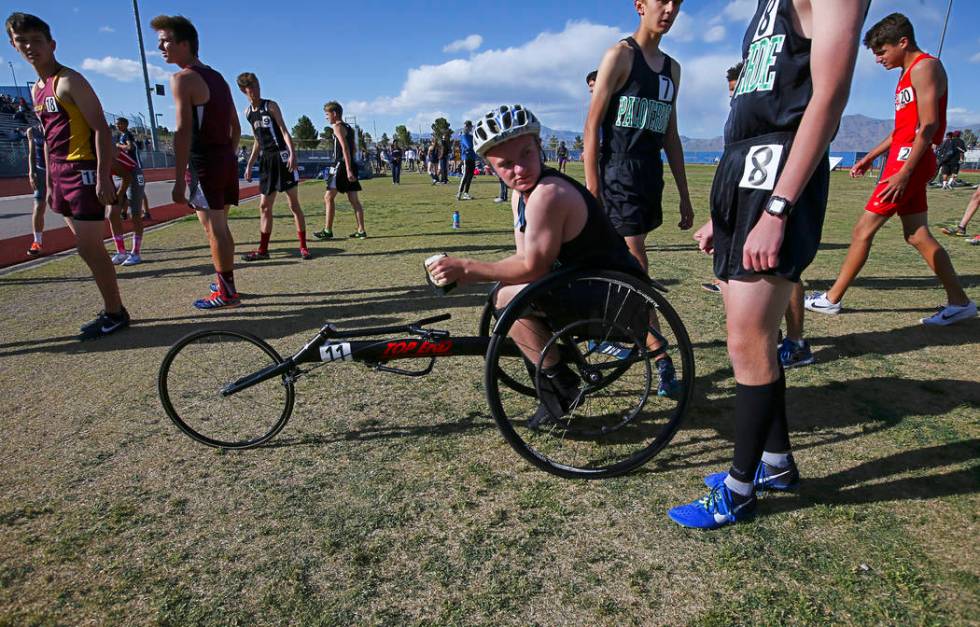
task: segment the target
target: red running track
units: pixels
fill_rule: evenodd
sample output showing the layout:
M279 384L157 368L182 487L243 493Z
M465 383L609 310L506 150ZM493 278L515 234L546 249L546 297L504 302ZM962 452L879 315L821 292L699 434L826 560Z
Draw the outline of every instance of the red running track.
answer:
M32 233L0 240L0 269L41 258L75 248L75 237L67 227L44 230L44 255L37 258L28 256L26 252L33 241ZM173 203L152 207L153 220L143 220L145 228L177 219L195 213L188 205ZM259 191L258 185L240 189L240 197L242 202L258 195ZM131 232L132 224L131 220L125 220L124 225L127 234ZM107 220L105 226L105 239L111 238Z

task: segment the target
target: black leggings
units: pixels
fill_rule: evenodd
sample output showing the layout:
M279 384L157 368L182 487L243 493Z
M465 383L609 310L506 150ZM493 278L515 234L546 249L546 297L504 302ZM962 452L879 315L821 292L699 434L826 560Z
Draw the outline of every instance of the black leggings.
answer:
M459 195L464 193L468 194L470 190L470 186L474 176L475 161L467 158L464 162L462 179L459 188Z

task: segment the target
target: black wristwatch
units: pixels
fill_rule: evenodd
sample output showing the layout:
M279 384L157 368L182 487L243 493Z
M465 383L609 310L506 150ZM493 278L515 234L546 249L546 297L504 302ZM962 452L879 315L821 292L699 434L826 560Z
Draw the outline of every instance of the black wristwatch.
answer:
M793 206L791 202L784 198L775 195L770 197L765 208L766 213L776 217L783 217L787 216L791 213Z

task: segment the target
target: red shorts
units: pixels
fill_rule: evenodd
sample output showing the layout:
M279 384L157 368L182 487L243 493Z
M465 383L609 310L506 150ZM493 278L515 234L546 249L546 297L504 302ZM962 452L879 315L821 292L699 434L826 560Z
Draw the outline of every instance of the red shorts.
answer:
M931 150L927 151L915 168L901 197L893 201L883 202L878 199L878 195L887 187L886 179L900 170L905 163L912 149L912 145L893 145L890 152L881 178L882 182L877 185L865 208L869 212L888 217L895 215L910 215L927 212L928 208L926 191L928 184L935 175L937 166L935 156Z
M237 157L229 150L216 151L205 158L192 158L184 178L189 187L189 204L196 209L224 210L227 205L238 205L239 200L238 169Z
M71 161L60 161L51 159L49 173L51 186L48 192L49 207L55 212L79 221L100 221L105 219L106 209L100 202L96 194L97 162L93 160Z

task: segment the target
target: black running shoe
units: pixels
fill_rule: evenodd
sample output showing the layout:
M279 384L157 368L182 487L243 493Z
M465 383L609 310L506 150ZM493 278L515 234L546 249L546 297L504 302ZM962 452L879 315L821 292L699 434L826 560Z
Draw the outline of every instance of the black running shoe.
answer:
M249 262L261 260L268 260L269 256L268 252L258 251L260 250L255 250L242 255L241 259L246 262Z
M110 314L105 311L100 311L97 317L92 321L80 327L80 333L78 337L81 340L96 339L113 333L130 325L130 317L124 306L118 314Z

